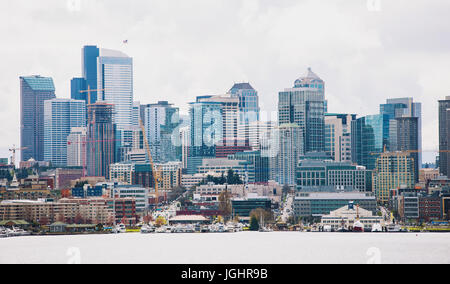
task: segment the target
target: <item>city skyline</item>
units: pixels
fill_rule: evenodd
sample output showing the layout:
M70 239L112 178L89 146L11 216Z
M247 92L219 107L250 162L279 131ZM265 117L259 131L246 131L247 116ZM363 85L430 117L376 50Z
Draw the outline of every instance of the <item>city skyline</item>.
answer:
M122 51L134 59L135 100L144 103L155 103L163 97L180 109L183 114L187 113L188 102L193 101L195 97L213 93L218 94L225 93L233 82L250 82L258 92L262 111L276 111L276 95L281 88L292 85L294 79L302 75L309 66L327 82L327 96L329 111L336 113L355 113L359 116L378 114L378 107L388 98L412 97L423 104L423 149L427 151L438 149L437 101L450 94L445 82L450 59L446 42L441 40L442 35L448 34L445 25L436 27L439 32L426 33L434 29L433 23L415 23L413 18L432 15L436 20L441 19L450 6L442 1L425 4L418 2L412 4L383 2L382 11L376 12L368 11L364 1L354 1L349 4L339 1L335 4L317 4L307 0L297 3L286 1L278 4L250 1L246 4L223 4L225 15L236 17L237 34L218 23L205 33L212 36L218 31L222 31L223 39L212 37L212 42L196 42L198 35L189 32L181 39L187 42L182 44L175 38L203 21L209 20L211 16L206 11L217 16L218 8L201 1L194 1L190 6L205 5L206 10L197 13L198 23L191 23L192 18L177 13L164 21L173 1L166 4L155 3L127 6L122 19L118 19L118 30L97 27L83 35L76 33L73 39L63 43L64 35L58 35L62 27L69 31L78 30L73 24L58 20L61 26L49 28L42 39L29 36L38 42L31 51L23 47L13 48L21 42L13 33L5 33L5 39L10 43L0 49L5 55L21 50L21 61L17 61L18 56L5 56L8 69L0 80L0 90L7 95L1 113L1 119L11 121L0 130L4 138L0 144L0 156L10 157L8 150L13 144L19 145L19 85L18 76L39 74L54 79L57 98L70 98L70 80L74 77L80 77L80 48L88 44ZM289 35L299 26L310 21L322 7L324 16L339 22L339 26L331 27L315 23L321 37L307 31L311 38L307 41L293 38ZM62 3L53 8L66 13L68 18L89 17L98 6L105 8L105 21L121 8L121 4L112 1L110 5L81 1L81 10L72 12ZM396 30L385 30L394 19L394 15L424 38L412 48L405 43L416 38L400 27ZM234 34L243 46L234 43L230 51L214 45L231 39ZM23 9L23 17L45 12L31 4ZM336 48L331 55L326 48L313 49L322 40ZM356 12L353 20L360 21L361 25L355 28L352 21L343 19L351 12ZM37 28L46 28L55 18L37 22ZM19 11L21 3L8 3L10 11ZM413 17L400 10L402 4L412 9ZM24 26L20 23L15 28L18 35L25 33ZM290 47L277 44L276 40L291 41ZM156 21L153 29L146 34L143 29L148 28L152 20ZM57 60L53 58L56 51L49 45L58 42ZM352 31L357 41L349 46ZM313 13L307 17L302 10L306 8ZM155 14L144 15L150 8L155 10ZM264 19L270 19L273 25L264 25ZM343 37L343 41L333 36L333 32ZM424 156L424 162L433 162L431 158ZM1 18L6 22L14 13ZM200 43L202 52L194 51ZM273 10L273 16L268 13L269 8ZM255 42L250 44L253 34ZM82 27L92 22L88 20Z

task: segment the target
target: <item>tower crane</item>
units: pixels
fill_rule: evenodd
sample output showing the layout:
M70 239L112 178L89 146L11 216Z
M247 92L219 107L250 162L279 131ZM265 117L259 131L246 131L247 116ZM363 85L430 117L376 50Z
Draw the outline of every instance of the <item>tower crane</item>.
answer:
M16 148L14 144L13 147L8 150L11 152L12 152L11 163L11 164L15 166L16 160L16 151L20 151L28 149L28 147L24 147Z
M87 93L88 97L88 105L92 104L91 103L91 92L99 92L107 90L105 89L91 89L89 85L88 86L87 90L83 90L79 92L82 93Z
M150 149L149 143L144 126L141 119L139 119L140 128L141 128L143 135L143 137L144 145L148 155L150 164L151 166L152 174L154 182L155 189L156 201L155 208L157 208L159 203L159 183L161 180L160 172L159 171L156 167L153 160Z

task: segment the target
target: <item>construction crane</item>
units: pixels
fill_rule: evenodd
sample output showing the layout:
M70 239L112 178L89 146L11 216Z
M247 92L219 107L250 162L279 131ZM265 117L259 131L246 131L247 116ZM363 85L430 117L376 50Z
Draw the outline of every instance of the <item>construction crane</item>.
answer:
M28 147L26 147L16 148L14 144L13 147L8 150L11 152L12 152L11 163L11 164L15 166L16 160L16 151L20 151L28 149Z
M424 151L418 150L403 150L391 152L387 152L385 149L385 152L382 153L372 152L369 154L374 155L388 154L393 155L400 155L406 153L411 153L409 154L416 153L430 152L443 153L450 153L450 150L435 150L437 151L429 150L431 151L423 150Z
M141 128L143 135L144 145L146 149L151 167L155 190L156 200L155 209L157 209L159 202L159 182L161 181L161 177L159 171L156 167L153 160L149 144L144 125L143 124L141 119L139 119L140 128Z
M87 93L88 97L88 105L92 104L91 103L91 92L99 92L107 90L105 89L91 89L89 85L88 86L87 90L83 90L79 92L82 93Z

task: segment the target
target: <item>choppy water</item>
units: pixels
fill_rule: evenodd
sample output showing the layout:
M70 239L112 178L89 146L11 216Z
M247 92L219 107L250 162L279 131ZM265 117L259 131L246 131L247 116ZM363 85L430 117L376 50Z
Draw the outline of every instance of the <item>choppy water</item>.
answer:
M334 263L450 263L450 234L424 233L420 234L402 233L315 233L281 232L266 233L252 232L229 234L152 234L148 235L134 234L104 235L26 237L0 239L0 263L157 263L198 264L203 263L226 264L273 264Z

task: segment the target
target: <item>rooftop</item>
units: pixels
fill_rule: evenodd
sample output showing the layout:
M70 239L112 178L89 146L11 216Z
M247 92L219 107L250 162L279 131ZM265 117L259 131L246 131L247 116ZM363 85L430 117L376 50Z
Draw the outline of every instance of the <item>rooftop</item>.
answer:
M30 87L32 90L37 91L55 91L55 87L53 81L53 79L49 77L44 77L37 75L33 76L21 77Z

